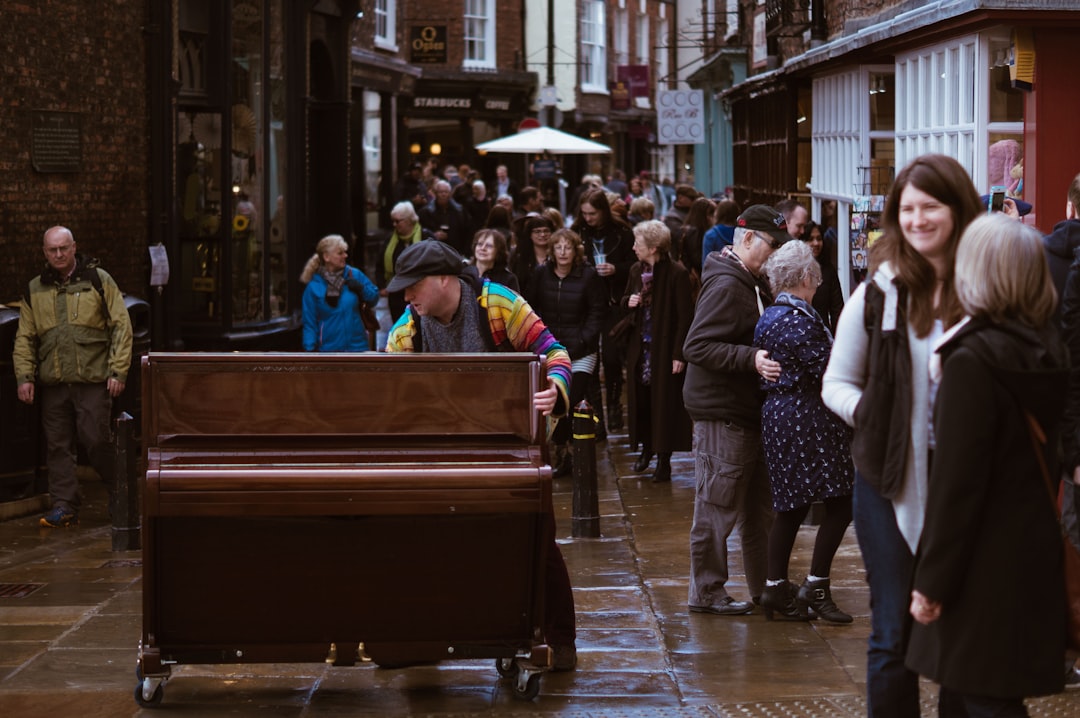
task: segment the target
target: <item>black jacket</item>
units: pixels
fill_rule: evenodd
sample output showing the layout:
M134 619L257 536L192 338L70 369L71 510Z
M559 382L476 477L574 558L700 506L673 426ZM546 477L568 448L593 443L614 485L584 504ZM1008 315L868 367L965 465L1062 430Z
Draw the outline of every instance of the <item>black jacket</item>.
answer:
M535 268L526 299L558 341L566 348L572 359L578 359L598 350L599 336L608 307L602 282L592 267L582 265L574 266L566 278L556 276L553 264L549 263Z
M1061 221L1055 225L1053 232L1043 238L1044 250L1059 299L1059 308L1054 318L1055 324L1061 320L1061 303L1064 297L1066 281L1070 267L1076 259L1075 251L1080 247L1080 220L1076 219Z
M683 394L686 410L694 420L729 421L744 427L756 429L760 427L761 406L764 398L755 365L754 331L760 315L757 299L757 290L761 295L762 306L768 306L773 300L765 279L751 275L734 257L719 253L711 253L705 260L702 277L702 287L696 307L696 311L684 345L683 356L688 363Z
M1053 326L1039 331L1016 322L997 324L975 318L942 346L943 371L935 405L936 444L928 489L925 524L915 565L913 587L943 606L941 618L927 626L913 625L907 656L907 666L956 692L1004 698L1035 696L1062 690L1065 630L1062 543L1057 517L1041 472L1023 411L1034 414L1049 440L1042 450L1056 489L1057 471L1054 447L1064 396L1066 357Z

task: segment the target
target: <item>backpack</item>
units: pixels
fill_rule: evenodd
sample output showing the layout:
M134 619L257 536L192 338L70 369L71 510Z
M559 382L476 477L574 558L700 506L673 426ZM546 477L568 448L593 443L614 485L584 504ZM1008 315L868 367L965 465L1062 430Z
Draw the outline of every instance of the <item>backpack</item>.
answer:
M97 266L97 260L89 260L83 267L79 277L88 279L95 290L99 295L101 299L101 308L106 324L111 320L108 304L105 295L101 278ZM31 301L32 293L28 282L25 301L28 308L32 306Z

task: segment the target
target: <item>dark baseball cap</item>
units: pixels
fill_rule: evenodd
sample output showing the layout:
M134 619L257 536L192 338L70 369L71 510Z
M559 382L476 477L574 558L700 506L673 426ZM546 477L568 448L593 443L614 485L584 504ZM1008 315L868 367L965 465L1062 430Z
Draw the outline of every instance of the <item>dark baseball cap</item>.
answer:
M749 207L736 219L736 226L757 232L765 232L769 234L782 244L792 239L788 232L784 215L772 207L764 204L757 204Z
M448 275L455 276L459 275L464 265L465 260L453 247L439 240L430 239L418 242L406 248L398 257L395 264L395 275L387 285L387 291L394 292L405 289L427 276Z

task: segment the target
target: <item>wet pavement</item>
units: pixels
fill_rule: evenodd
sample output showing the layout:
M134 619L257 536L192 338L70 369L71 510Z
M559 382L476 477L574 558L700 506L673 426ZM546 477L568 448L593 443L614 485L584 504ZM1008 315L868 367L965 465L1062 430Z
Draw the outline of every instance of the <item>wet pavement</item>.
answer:
M856 616L853 624L767 622L760 613L733 618L687 612L688 537L693 505L693 460L691 454L675 454L671 484L655 484L630 470L635 458L622 435L597 444L601 538L571 538L572 479L554 482L559 540L572 576L579 629L577 671L543 676L539 698L528 703L515 698L509 681L498 677L492 661L461 661L399 669L382 669L369 664L349 667L308 664L191 665L175 667L158 710L141 709L134 701L136 655L141 623L141 566L139 553L112 553L103 486L96 481L84 481L87 500L78 529L39 529L36 515L0 522L0 717L64 715L85 718L145 715L218 716L532 716L588 717L651 716L765 716L865 716L865 644L869 629L869 601L854 533L850 528L833 567L833 594L840 607ZM1080 715L1080 691L1028 702L1032 715ZM807 572L815 528L806 525L799 534L789 576L798 583ZM737 547L733 547L730 591L736 599L747 599ZM923 682L923 715L936 715L934 686Z

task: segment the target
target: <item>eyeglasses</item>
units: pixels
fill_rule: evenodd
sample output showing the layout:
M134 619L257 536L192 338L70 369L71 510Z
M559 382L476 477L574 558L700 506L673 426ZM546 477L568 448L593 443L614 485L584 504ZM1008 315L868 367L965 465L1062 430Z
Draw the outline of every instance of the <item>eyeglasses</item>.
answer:
M775 251L781 247L782 242L771 235L762 234L758 232L754 232L756 236L761 239L768 244L771 249Z

